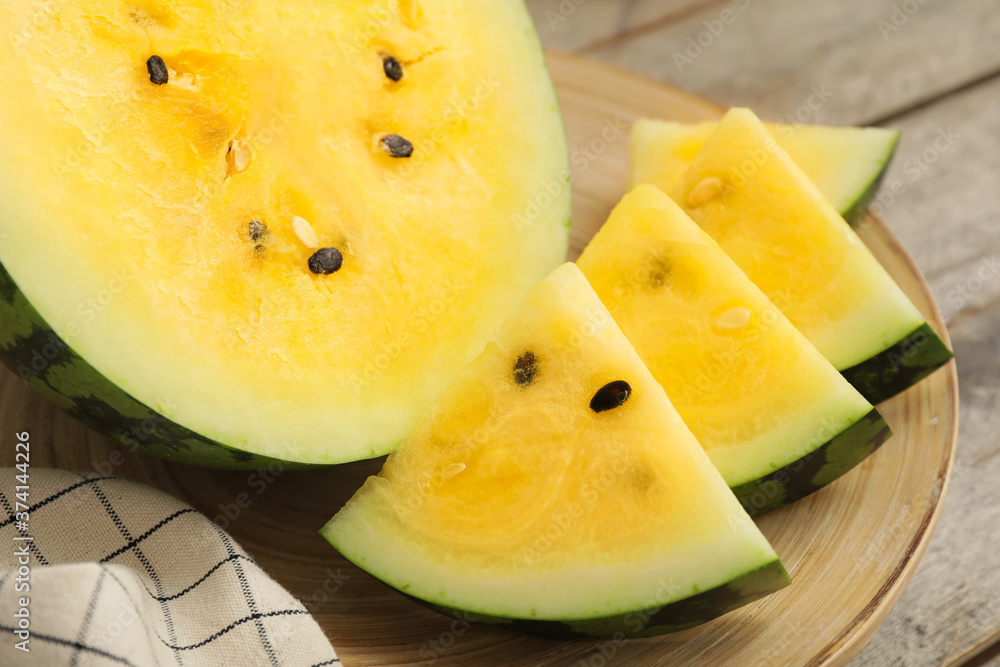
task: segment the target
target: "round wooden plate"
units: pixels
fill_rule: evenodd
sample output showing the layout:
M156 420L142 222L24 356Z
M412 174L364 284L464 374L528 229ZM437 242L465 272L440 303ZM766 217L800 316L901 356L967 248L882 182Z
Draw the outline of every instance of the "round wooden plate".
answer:
M113 474L150 483L190 503L229 530L268 571L311 609L347 665L473 665L604 664L737 665L842 664L857 652L881 623L914 571L935 526L952 465L957 429L957 376L954 363L880 407L896 435L867 461L833 485L794 505L761 518L758 523L784 561L795 583L778 593L698 628L658 638L625 642L562 642L522 637L475 626L424 609L347 563L316 532L381 464L381 459L312 472L223 472L183 466L129 453L122 445L95 434L30 392L11 373L0 371L0 420L7 435L27 429L31 434L33 467L57 467ZM553 53L549 62L560 93L573 157L575 189L571 259L576 256L624 193L628 175L628 125L639 116L652 116L690 122L720 117L722 109L695 97L617 69ZM942 336L947 335L939 313L921 274L891 232L880 221L872 220L862 229L865 241ZM3 448L0 462L13 465L13 446Z

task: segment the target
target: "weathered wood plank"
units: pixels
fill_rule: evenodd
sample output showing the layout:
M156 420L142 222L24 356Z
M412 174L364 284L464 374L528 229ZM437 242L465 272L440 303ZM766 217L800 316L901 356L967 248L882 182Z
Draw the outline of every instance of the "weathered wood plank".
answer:
M968 661L964 663L964 667L996 667L1000 666L1000 644L995 644L977 655L971 657Z
M590 55L675 84L726 105L748 105L774 121L800 113L803 121L861 125L879 120L1000 71L1000 11L995 0L879 0L875 2L830 2L826 0L733 0L727 3L709 5L656 31L586 52ZM584 19L565 28L585 33L588 40L598 33ZM557 41L543 24L542 35L552 46L574 42L561 35ZM589 0L582 7L616 4Z
M940 522L925 557L907 590L880 630L854 662L859 665L925 665L958 664L1000 639L1000 484L1000 355L1000 197L1000 119L995 110L1000 96L999 77L887 123L904 131L896 161L885 180L883 217L895 229L926 274L949 326L957 357L961 391L961 425L956 466ZM899 192L892 202L887 194L894 184Z
M648 26L654 28L676 20L681 20L700 8L724 3L730 0L528 0L527 5L535 21L540 37L547 47L568 51L580 50L624 34L631 34Z

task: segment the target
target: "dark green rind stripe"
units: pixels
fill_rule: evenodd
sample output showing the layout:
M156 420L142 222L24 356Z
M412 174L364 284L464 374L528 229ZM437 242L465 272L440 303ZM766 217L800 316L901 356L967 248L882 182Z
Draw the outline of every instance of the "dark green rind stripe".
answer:
M423 605L464 622L478 623L519 634L565 640L600 640L650 637L685 630L705 623L777 591L791 583L788 574L780 561L775 560L724 585L663 605L656 605L657 598L676 596L669 581L650 582L650 607L619 615L585 620L563 621L503 618L453 609L408 596Z
M952 359L954 355L929 325L924 324L892 346L879 354L855 366L841 371L842 375L873 405L888 399L907 389Z
M204 437L174 422L135 399L93 368L55 333L27 300L9 274L0 265L0 360L30 387L72 416L121 443L126 449L146 453L177 462L224 469L260 469L277 460L232 448ZM284 468L305 467L301 464L280 461Z
M792 503L820 489L852 469L879 448L892 434L891 429L877 410L873 409L860 420L824 444L798 460L762 478L733 488L735 494L750 516L758 516Z
M895 139L890 149L889 153L878 174L864 191L844 210L840 211L843 218L852 226L858 224L864 216L875 196L893 159L901 135L900 131L896 133Z

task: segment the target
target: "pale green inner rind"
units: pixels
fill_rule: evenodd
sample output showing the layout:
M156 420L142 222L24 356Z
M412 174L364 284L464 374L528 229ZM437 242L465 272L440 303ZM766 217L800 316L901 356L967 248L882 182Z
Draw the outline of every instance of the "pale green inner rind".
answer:
M827 398L787 417L779 428L752 440L735 443L725 452L712 453L712 458L730 487L736 487L764 477L808 455L821 447L834 437L862 419L871 411L872 407L847 381L830 384Z
M880 287L873 291L873 298L856 304L854 308L836 321L828 323L823 329L814 331L809 341L839 370L843 371L886 351L913 331L926 323L925 319L888 274L873 257L867 279Z
M700 625L777 591L791 583L787 573L779 560L774 561L746 573L726 584L665 605L660 605L658 584L650 583L651 593L646 602L650 607L614 616L568 621L553 621L512 618L475 614L425 602L417 598L413 599L447 615L521 634L559 639L594 639L651 637L684 630Z
M887 169L899 141L900 131L871 127L833 127L804 125L800 126L768 126L776 136L786 129L786 136L778 138L780 144L806 173L832 205L851 223L864 211L855 211L859 202L871 193Z
M274 460L227 447L190 431L137 401L95 370L51 330L25 298L9 275L0 268L0 359L26 384L61 409L115 440L120 450L152 454L174 462L226 469L258 469L275 464ZM282 469L301 468L306 464L280 462Z
M874 143L867 148L871 151L865 155L876 164L877 172L872 178L868 178L868 183L862 190L852 187L845 187L843 195L838 199L836 194L830 194L831 201L849 224L854 225L864 217L877 192L895 153L901 136L901 132L884 130L886 134L881 137L880 145ZM877 128L867 128L873 130Z
M602 618L650 608L650 593L660 585L662 592L654 601L662 606L723 585L778 559L775 552L757 530L734 515L733 530L724 539L712 544L692 543L665 550L655 558L644 562L601 563L597 556L592 562L568 562L558 569L535 571L528 564L517 571L464 571L460 554L437 551L434 544L418 543L394 530L381 514L366 507L364 499L357 496L320 531L325 539L355 565L400 591L436 605L499 617L564 621ZM600 544L594 544L595 555L600 551Z

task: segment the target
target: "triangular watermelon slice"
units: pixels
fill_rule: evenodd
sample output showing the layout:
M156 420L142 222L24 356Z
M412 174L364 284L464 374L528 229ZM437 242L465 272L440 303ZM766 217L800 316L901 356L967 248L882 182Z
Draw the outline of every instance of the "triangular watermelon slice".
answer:
M892 434L884 419L806 339L730 259L671 199L653 185L641 185L625 197L579 258L579 266L723 476L752 516L793 502L831 482L861 462Z
M646 636L692 627L786 586L789 579L775 552L740 505L577 267L567 263L541 282L480 355L449 388L383 466L321 531L325 538L353 563L401 591L443 610L462 610L478 620L521 632L561 637Z
M673 192L668 193L704 229L805 336L871 403L879 403L906 389L950 360L952 353L851 228L749 109L731 108L708 139Z

